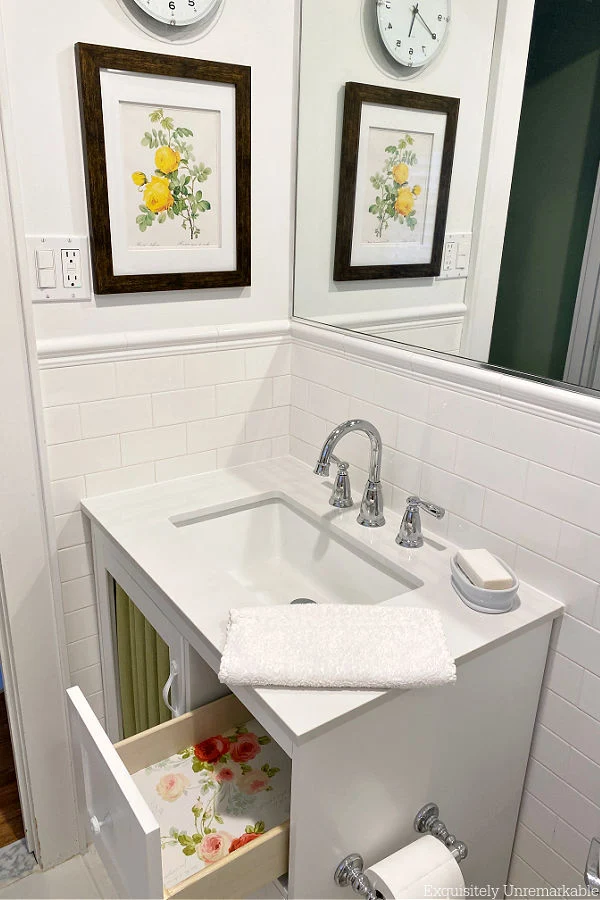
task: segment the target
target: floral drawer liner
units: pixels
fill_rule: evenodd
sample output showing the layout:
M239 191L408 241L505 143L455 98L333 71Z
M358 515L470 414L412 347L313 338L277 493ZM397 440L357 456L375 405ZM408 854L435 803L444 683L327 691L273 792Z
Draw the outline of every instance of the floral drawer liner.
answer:
M169 890L209 865L223 858L289 818L289 795L291 776L291 761L280 748L262 729L257 721L251 720L245 724L206 739L136 773L132 777L160 826L164 886Z

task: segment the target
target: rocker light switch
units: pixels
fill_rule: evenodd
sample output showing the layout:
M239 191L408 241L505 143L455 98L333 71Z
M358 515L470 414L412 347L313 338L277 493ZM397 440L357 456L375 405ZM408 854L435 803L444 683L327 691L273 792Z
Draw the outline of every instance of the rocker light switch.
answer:
M37 269L45 269L54 268L54 250L36 250Z
M37 280L39 288L44 289L51 289L56 287L56 275L54 267L50 268L39 268L37 274Z

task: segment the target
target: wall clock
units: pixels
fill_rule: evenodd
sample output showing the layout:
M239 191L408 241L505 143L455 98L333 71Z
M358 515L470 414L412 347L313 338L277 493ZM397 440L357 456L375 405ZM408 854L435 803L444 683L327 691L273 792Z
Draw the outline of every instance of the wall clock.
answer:
M412 69L421 69L438 56L449 31L450 19L450 0L377 0L377 14L379 30L384 45L389 54L402 66Z
M145 31L159 38L173 42L185 42L196 38L215 20L224 0L117 0L132 20Z

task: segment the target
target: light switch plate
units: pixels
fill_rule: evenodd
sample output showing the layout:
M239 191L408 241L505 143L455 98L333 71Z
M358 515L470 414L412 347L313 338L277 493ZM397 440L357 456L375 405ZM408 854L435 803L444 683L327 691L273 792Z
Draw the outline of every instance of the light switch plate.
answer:
M40 303L90 301L92 297L89 255L89 244L87 236L73 236L38 235L26 237L31 290L33 302ZM75 258L77 262L77 269L72 271L69 263L67 272L67 253L69 259ZM48 251L53 253L54 266L49 268L50 256ZM54 287L40 287L52 283L52 272L54 276Z
M472 233L448 233L445 237L441 270L438 278L445 279L466 278L468 275L470 258Z

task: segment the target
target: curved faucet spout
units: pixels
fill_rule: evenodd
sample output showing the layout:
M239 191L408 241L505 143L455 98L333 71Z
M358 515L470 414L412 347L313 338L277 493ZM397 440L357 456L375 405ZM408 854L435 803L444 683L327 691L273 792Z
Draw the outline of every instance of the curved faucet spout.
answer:
M350 419L334 428L325 441L322 448L313 473L319 476L328 476L333 452L336 446L345 435L355 431L363 432L370 440L370 457L368 481L364 492L358 519L359 523L368 527L378 527L384 524L382 492L380 483L382 451L382 440L379 430L370 422L360 419Z

